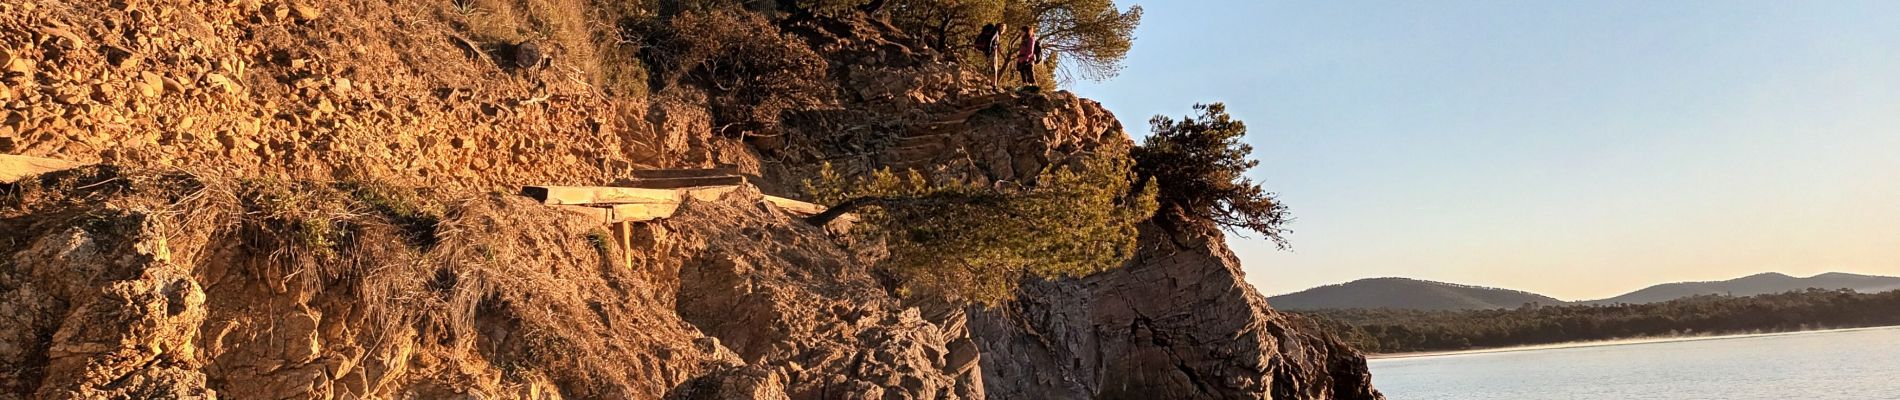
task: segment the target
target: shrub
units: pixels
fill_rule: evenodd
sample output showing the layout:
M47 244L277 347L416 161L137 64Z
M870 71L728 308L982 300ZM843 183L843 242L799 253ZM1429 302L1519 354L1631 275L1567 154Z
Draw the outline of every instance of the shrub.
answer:
M1135 186L1127 157L1095 156L1075 168L1053 168L1043 171L1034 187L991 187L958 182L932 183L914 171L902 176L884 169L850 183L826 165L808 187L817 200L837 206L813 219L820 224L843 212L859 212L858 233L883 237L892 255L880 265L880 270L897 279L901 292L993 305L1013 299L1022 279L1084 276L1119 266L1134 255L1138 224L1154 213L1155 193L1152 185Z
M424 249L431 247L436 243L436 226L445 215L445 207L425 200L425 196L416 189L372 180L355 180L336 183L334 186L371 211L382 214L390 222L399 227L408 243Z
M760 14L727 8L707 11L688 11L672 17L631 19L623 22L623 33L632 41L641 44L640 58L645 62L653 80L650 86L657 90L683 83L698 84L709 91L714 127L724 133L735 133L776 129L781 112L816 104L825 96L819 81L825 77L826 62L801 41L784 35Z
M800 0L799 5L821 14L835 15L852 12L870 3L883 3L881 7L892 23L939 50L973 56L975 52L958 51L969 49L975 36L985 23L1007 22L1011 29L1004 38L1004 50L1012 50L1019 39L1017 29L1024 26L1036 25L1049 60L1042 68L1042 78L1059 76L1065 79L1078 76L1090 80L1105 80L1117 75L1128 52L1132 47L1135 28L1139 26L1143 12L1139 4L1121 8L1112 0ZM982 70L989 68L979 63L963 63Z

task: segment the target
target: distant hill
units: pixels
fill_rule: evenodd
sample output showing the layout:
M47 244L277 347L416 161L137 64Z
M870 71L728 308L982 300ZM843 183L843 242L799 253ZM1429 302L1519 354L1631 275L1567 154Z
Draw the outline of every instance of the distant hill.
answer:
M1556 305L1566 303L1550 297L1522 291L1402 278L1370 278L1334 285L1322 286L1295 293L1268 298L1269 305L1277 309L1296 310L1364 308L1387 308L1421 310L1457 310L1515 308L1533 302L1545 305Z
M1833 272L1800 279L1782 273L1764 273L1723 281L1670 283L1657 285L1607 299L1569 302L1529 292L1405 278L1372 278L1314 288L1290 294L1269 297L1269 304L1275 308L1289 310L1384 308L1416 310L1469 310L1513 308L1532 302L1547 306L1572 305L1644 304L1661 302L1699 295L1727 295L1741 297L1797 291L1813 288L1826 289L1852 289L1861 293L1875 293L1900 290L1900 277L1875 276Z
M1578 302L1578 304L1615 304L1619 303L1640 304L1660 302L1698 295L1716 295L1749 296L1803 290L1810 288L1829 289L1851 289L1863 293L1875 293L1900 289L1900 277L1873 276L1842 273L1825 273L1806 278L1799 278L1779 273L1764 273L1723 281L1670 283L1657 285L1619 296L1600 300Z

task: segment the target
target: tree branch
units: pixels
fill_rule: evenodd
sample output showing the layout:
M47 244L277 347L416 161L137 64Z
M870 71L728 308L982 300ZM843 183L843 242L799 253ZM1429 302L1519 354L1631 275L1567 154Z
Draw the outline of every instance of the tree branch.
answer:
M821 226L826 225L837 218L843 215L865 206L876 205L881 207L893 201L893 199L884 197L858 197L840 203L829 208L825 211L807 218L806 221L813 225Z

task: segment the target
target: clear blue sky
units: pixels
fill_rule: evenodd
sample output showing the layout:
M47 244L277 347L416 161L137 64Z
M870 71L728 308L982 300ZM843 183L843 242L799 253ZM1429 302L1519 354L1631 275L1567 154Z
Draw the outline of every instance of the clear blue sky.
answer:
M1295 215L1292 252L1279 252L1260 239L1230 239L1253 284L1269 295L1365 277L1400 276L1529 290L1565 299L1602 298L1659 282L1726 279L1771 270L1802 276L1829 271L1900 275L1900 1L1219 1L1140 2L1147 12L1122 75L1105 83L1077 82L1074 91L1107 104L1139 139L1154 114L1183 115L1197 102L1221 101L1249 124L1260 167L1251 175L1282 196Z

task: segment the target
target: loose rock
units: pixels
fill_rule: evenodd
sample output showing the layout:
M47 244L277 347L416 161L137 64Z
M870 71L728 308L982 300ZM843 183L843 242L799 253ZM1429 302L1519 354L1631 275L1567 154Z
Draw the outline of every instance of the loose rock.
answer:
M321 9L311 5L298 3L291 6L291 14L299 20L308 21L317 19L321 17Z

